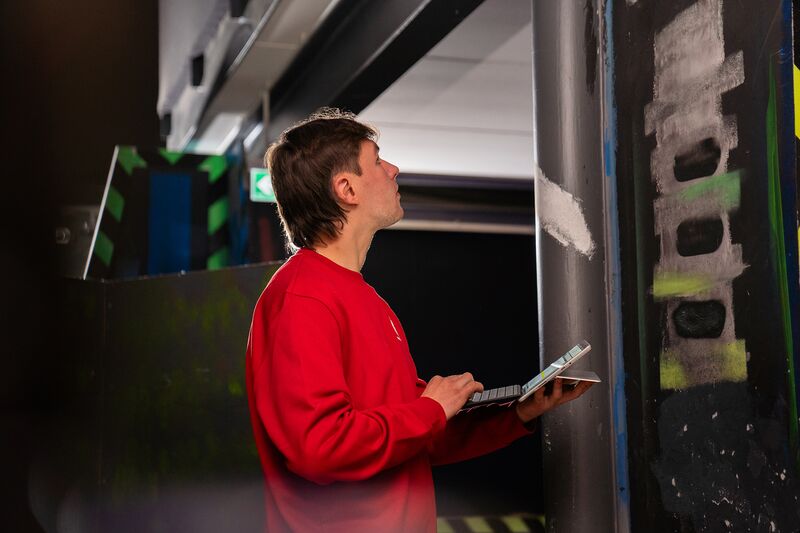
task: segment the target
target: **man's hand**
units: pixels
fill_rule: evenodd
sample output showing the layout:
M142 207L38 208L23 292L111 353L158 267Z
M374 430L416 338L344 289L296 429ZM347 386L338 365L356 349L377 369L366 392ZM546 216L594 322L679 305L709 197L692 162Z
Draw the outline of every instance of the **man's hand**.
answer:
M549 395L545 394L545 387L542 387L526 400L516 405L517 414L524 424L559 405L573 400L579 397L591 387L594 383L587 381L580 381L574 389L564 391L561 378L555 378L552 391Z
M464 405L472 394L483 391L483 385L479 382L475 381L471 373L467 372L463 374L443 377L437 375L431 378L422 394L423 397L428 397L436 401L441 405L445 412L447 420L451 419Z

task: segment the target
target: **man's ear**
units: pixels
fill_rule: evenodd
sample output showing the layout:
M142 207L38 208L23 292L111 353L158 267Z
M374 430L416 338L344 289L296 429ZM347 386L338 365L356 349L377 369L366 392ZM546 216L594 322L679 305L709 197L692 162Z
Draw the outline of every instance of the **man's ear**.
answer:
M332 186L334 197L338 203L342 204L345 206L353 206L358 204L356 193L354 187L354 175L348 172L340 172L333 177L332 182Z

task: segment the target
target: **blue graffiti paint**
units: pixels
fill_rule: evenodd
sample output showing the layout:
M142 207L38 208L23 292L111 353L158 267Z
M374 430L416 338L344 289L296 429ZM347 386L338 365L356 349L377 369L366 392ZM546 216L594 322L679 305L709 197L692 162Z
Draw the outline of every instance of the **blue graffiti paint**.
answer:
M612 343L612 371L613 399L612 404L615 434L615 445L616 453L615 468L618 500L617 519L627 523L619 525L619 530L630 531L630 498L628 464L626 404L621 301L621 269L617 182L616 171L616 146L617 138L616 115L616 104L614 90L614 64L615 60L613 34L613 1L609 0L604 3L604 26L603 30L604 56L603 66L604 72L603 87L604 91L603 112L604 129L603 134L603 149L606 189L608 196L606 205L611 207L607 213L609 230L607 241L607 261L610 285L609 289L610 301L609 313Z

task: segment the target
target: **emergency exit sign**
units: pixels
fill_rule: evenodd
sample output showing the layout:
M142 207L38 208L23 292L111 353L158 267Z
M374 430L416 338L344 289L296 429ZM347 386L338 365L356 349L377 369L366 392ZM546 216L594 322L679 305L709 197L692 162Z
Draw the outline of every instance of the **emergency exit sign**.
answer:
M276 202L276 200L272 186L270 174L267 169L261 168L250 168L250 199L254 202Z

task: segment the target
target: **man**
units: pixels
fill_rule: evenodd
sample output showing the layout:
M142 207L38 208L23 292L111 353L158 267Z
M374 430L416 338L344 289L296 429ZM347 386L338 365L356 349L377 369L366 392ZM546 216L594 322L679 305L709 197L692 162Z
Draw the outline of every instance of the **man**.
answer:
M559 380L548 397L541 390L525 403L479 407L459 414L470 395L484 388L468 373L445 377L435 376L427 383L418 378L400 320L359 274L374 234L403 218L396 178L400 169L380 157L376 130L355 120L356 116L328 108L286 131L266 154L285 234L298 251L274 275L256 305L247 348L247 381L252 423L266 481L266 531L334 531L339 532L436 531L436 518L431 465L464 460L496 450L531 432L536 418L550 408L580 396L591 384L584 382L571 392L562 391Z

